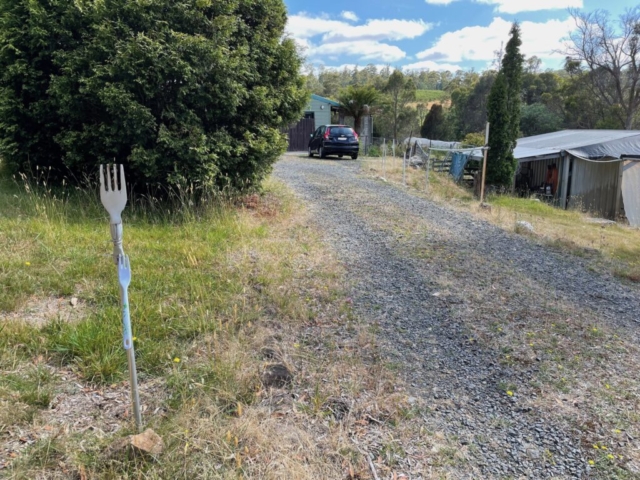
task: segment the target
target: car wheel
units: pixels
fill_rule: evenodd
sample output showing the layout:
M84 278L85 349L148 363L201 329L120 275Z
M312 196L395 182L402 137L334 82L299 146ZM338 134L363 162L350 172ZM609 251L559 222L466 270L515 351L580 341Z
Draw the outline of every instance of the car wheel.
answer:
M340 154L339 153L338 158L343 158L343 156L344 155Z
M358 154L356 153L357 154L352 154L351 157L354 161L355 160L358 158Z
M319 149L319 155L321 159L325 159L326 157L326 153L325 155L324 149L325 148L321 147Z
M314 153L312 151L310 146L308 149L308 155L309 157L313 157Z

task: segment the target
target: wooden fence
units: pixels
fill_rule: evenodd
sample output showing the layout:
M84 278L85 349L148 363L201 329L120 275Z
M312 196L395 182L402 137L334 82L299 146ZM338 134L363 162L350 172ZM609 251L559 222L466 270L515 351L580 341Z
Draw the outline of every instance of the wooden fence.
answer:
M306 151L308 147L310 136L315 130L315 119L311 118L303 118L298 123L291 125L283 131L287 134L289 142L287 151Z

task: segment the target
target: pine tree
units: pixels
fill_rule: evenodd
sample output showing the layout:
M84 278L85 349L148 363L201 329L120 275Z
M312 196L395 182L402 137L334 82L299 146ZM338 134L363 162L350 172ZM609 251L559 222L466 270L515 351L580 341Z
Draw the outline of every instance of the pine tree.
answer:
M507 44L502 62L502 67L490 92L488 103L488 119L491 125L487 169L487 183L497 185L508 186L512 184L517 164L513 154L519 134L522 81L522 72L524 57L520 52L521 41L519 24L514 23L510 32L511 38Z

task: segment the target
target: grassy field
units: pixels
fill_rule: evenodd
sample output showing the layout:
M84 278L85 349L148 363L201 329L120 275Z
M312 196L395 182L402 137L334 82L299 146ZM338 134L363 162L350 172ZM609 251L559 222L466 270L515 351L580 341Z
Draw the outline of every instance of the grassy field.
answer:
M447 92L440 90L416 90L416 101L419 102L426 103L439 101L443 101L449 98L449 96Z
M517 222L521 220L531 223L535 230L534 238L550 246L583 257L588 257L594 261L594 268L606 268L624 280L636 283L640 281L640 230L631 228L623 224L609 225L605 226L590 221L589 215L575 210L562 210L542 202L505 195L490 196L487 200L491 206L490 210L482 209L470 190L455 183L448 175L431 172L427 190L425 171L407 168L407 184L417 193L447 204L473 213L509 231L515 231ZM390 181L402 184L402 159L388 158L384 169L380 158L365 160L369 171L376 176L385 176Z
M124 210L124 246L131 259L133 279L130 289L131 314L137 357L144 422L164 438L165 452L158 458L104 454L113 441L133 433L128 389L126 356L122 348L117 288L107 216L98 200L98 191L51 192L45 186L2 179L0 190L0 477L23 479L40 478L366 478L370 467L366 452L367 415L377 417L376 431L386 438L399 438L395 428L410 410L401 386L381 363L374 335L354 317L343 289L341 270L308 224L306 214L283 186L270 180L262 193L238 198L213 198L197 203L189 192L166 203L140 198ZM274 364L283 365L293 374L291 383L280 388L269 388L265 374ZM393 464L380 457L376 464L380 473L393 475Z

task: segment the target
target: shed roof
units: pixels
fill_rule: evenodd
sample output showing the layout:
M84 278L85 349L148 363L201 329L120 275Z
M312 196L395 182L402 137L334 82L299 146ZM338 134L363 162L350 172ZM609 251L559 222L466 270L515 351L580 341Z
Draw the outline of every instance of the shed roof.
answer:
M311 98L318 101L325 103L326 103L332 106L339 107L340 103L336 101L315 94L311 94Z
M623 155L640 154L640 131L636 130L563 130L546 134L522 138L518 140L514 153L515 158L521 161L527 161L546 158L550 156L556 156L565 151L573 155L595 160L602 159L619 159Z

